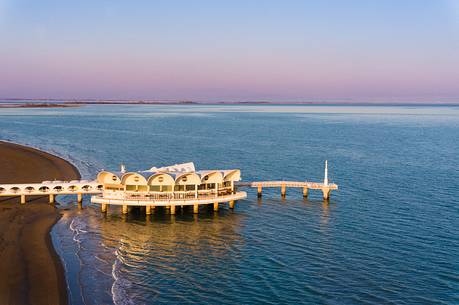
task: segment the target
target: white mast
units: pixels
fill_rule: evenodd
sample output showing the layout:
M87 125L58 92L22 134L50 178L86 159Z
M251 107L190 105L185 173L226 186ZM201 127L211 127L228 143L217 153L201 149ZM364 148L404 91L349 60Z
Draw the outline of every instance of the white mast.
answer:
M323 184L326 186L328 186L329 181L328 180L328 160L325 160L325 165L324 180Z

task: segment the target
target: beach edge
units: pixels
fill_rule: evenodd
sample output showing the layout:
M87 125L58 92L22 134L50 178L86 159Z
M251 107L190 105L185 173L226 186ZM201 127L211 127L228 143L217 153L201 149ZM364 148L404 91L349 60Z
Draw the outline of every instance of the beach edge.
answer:
M47 196L43 197L34 197L24 206L20 205L17 198L0 198L2 210L8 209L4 216L13 210L14 215L5 220L13 223L6 226L12 231L13 239L16 231L19 238L14 250L0 252L0 257L8 259L8 254L19 255L18 259L26 268L21 267L12 272L3 272L0 276L1 282L9 282L7 287L0 288L0 299L17 304L27 303L44 304L57 301L61 304L68 304L68 288L64 265L62 260L54 246L51 234L52 229L62 216L61 212L47 203ZM0 173L0 183L37 182L56 179L65 180L71 180L80 179L80 172L72 163L60 157L33 147L7 141L0 140L0 155L4 162L9 163L9 169ZM38 249L40 253L28 254L29 249ZM35 175L31 174L24 177L23 171L34 171ZM13 221L26 218L22 225ZM51 274L51 279L39 277ZM54 288L54 292L43 291ZM43 268L47 270L35 270L36 265L38 269ZM3 266L2 271L9 270ZM15 170L15 165L18 165L18 170ZM42 240L43 244L36 242Z

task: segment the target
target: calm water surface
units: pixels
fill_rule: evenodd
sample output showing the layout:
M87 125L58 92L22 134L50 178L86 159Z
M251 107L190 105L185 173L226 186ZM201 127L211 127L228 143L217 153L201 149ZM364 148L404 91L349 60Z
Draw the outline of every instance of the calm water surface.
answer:
M420 106L407 107L269 106L130 106L116 105L58 109L0 109L0 138L34 146L62 156L72 161L86 178L91 178L101 169L116 170L121 162L130 170L142 170L150 167L192 161L200 168L240 168L245 181L260 179L322 180L323 161L328 158L331 179L341 187L328 204L324 203L319 193L311 192L309 200L303 200L300 192L288 190L287 200L281 200L278 191L266 191L261 201L250 189L248 199L239 202L235 210L222 209L217 213L204 209L196 217L189 211L172 217L161 210L147 219L139 212L123 217L114 207L106 217L86 198L84 210L75 209L73 198L61 197L63 216L52 232L53 241L65 265L72 304L159 304L163 303L232 304L302 303L319 304L459 304L459 107Z

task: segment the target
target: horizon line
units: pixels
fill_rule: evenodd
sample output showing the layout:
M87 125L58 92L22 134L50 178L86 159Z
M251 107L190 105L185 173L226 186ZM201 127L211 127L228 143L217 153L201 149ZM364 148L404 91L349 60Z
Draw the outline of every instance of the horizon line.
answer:
M258 100L243 100L217 99L213 100L185 99L127 99L105 98L26 98L14 97L0 98L0 103L15 102L43 102L85 104L167 104L227 104L264 104L268 105L283 104L310 105L325 105L338 104L347 105L351 104L366 105L413 105L417 104L424 105L459 105L459 97L435 98L375 98L359 99L351 98L309 99L305 99L301 101L297 100L266 100L262 99Z

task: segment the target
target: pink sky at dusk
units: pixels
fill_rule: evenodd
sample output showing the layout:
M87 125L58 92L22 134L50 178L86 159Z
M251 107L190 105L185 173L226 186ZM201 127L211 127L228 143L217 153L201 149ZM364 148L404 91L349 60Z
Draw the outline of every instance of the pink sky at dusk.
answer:
M459 28L456 23L459 11L455 1L408 1L369 5L362 1L351 1L345 6L336 0L326 4L315 1L307 4L301 1L256 1L250 6L241 1L224 1L218 5L209 1L198 1L192 6L182 1L154 1L135 4L103 2L97 4L87 1L76 4L48 1L32 4L26 1L0 1L0 98L153 99L180 99L209 101L226 100L254 100L297 101L315 99L354 99L359 100L385 98L418 99L459 98Z

